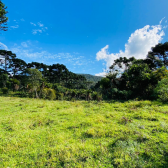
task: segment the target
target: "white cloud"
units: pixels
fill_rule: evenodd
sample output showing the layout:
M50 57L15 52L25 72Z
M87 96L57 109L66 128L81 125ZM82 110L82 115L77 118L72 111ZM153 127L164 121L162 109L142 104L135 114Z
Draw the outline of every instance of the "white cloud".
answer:
M138 29L133 33L131 35L128 40L128 41L125 45L125 51L122 51L122 50L117 53L109 53L108 51L109 45L107 45L103 48L96 54L96 58L99 62L99 60L104 60L106 63L106 69L110 69L109 68L114 62L114 60L120 57L125 57L129 58L133 56L137 59L142 59L146 58L147 53L152 49L150 48L154 46L157 44L161 41L163 36L165 35L161 25L151 26L148 25L140 29Z
M102 72L94 75L97 76L105 77L107 74L106 72Z
M30 22L31 25L36 26L36 24L32 22Z
M23 18L19 20L24 21L25 21Z
M1 42L0 43L0 48L6 50L8 50L8 47L4 44Z
M37 24L40 26L38 27L43 27L45 25L39 22Z
M40 29L34 29L32 32L34 35L38 33L38 32L41 33L42 33L42 30Z
M47 29L48 31L48 27L44 27L44 26L45 25L40 22L37 23L37 24L30 22L30 24L32 24L34 26L38 25L40 27L38 29L34 29L32 30L32 34L36 35L38 33L42 33L46 31ZM48 34L47 33L47 35L48 35Z
M27 43L26 42L22 42L21 45L26 48L28 47Z
M12 26L10 27L14 29L19 28L19 25L14 25L16 26Z
M163 21L165 18L166 17L162 18L160 22L158 23L161 25Z

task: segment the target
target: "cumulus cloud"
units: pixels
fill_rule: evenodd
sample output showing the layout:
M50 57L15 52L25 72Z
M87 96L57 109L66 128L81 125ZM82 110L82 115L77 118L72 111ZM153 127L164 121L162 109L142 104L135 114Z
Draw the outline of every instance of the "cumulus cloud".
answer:
M146 25L146 26L140 29L138 29L133 33L131 35L128 40L128 41L125 45L125 51L120 50L118 53L109 53L108 51L109 45L107 45L98 52L97 51L96 58L98 60L104 60L106 63L106 70L108 70L110 66L114 63L114 60L119 58L120 57L125 57L129 58L133 56L137 59L142 59L146 58L147 54L151 49L151 48L160 42L165 34L161 25L159 24L160 25L152 26ZM163 18L160 23L162 22L164 18ZM95 74L98 75L102 75L100 74Z

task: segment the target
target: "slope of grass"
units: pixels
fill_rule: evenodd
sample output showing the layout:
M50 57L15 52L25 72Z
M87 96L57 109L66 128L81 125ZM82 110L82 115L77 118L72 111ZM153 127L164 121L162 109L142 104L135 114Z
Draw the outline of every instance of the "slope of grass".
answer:
M163 167L168 167L168 105L164 105L157 102L143 101L131 101L123 103L117 102L91 102L79 101L75 102L59 101L50 101L33 99L5 97L0 97L0 167L20 168L31 167L64 167L68 168L77 167L105 167L109 168L116 167L126 168L143 167L150 167L154 168Z

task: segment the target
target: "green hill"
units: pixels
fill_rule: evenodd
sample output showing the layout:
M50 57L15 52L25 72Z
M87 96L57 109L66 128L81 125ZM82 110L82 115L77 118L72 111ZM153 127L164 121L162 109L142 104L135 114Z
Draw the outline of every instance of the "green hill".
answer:
M5 97L1 97L0 108L0 167L13 167L17 168L34 167L62 167L67 168L86 167L90 168L94 167L123 168L130 168L141 167L145 168L154 167L168 167L168 110L168 105L157 102L145 101L131 101L123 103L117 102L94 102L78 101L74 102L62 101L51 101L36 99Z
M95 83L96 83L102 79L103 77L96 76L88 74L79 74L83 76L84 76L87 80L88 81Z

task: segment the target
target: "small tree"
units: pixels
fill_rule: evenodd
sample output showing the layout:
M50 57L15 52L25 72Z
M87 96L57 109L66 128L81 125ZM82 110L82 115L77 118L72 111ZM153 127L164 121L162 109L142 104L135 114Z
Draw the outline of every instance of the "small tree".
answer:
M30 68L26 70L26 74L28 78L28 83L31 83L33 91L35 91L36 95L36 98L38 98L37 89L38 88L40 84L40 80L42 80L42 73L36 69L30 69Z

